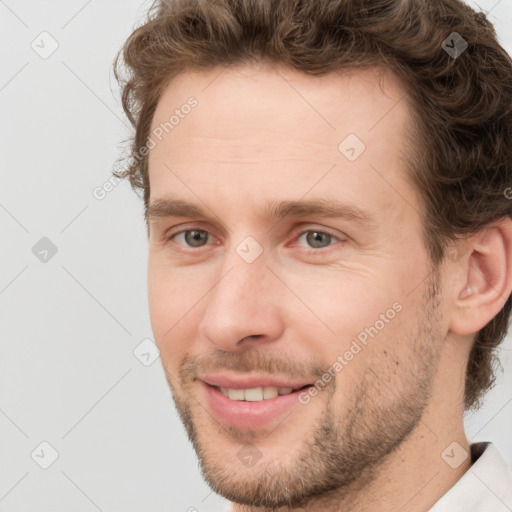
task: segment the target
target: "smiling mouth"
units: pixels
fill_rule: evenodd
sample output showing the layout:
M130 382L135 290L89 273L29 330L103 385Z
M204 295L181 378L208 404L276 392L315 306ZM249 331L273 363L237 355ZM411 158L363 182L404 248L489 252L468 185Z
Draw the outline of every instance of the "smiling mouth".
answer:
M241 429L253 429L265 428L268 424L281 418L300 403L300 395L314 385L297 381L293 382L279 379L261 378L245 379L245 382L233 378L208 376L205 380L200 379L207 405L212 414L220 423Z
M217 386L213 386L206 384L221 391L222 394L228 398L235 401L242 401L255 402L273 399L278 396L288 395L302 390L311 387L311 385L306 385L296 388L286 387L264 386L249 388L228 388Z

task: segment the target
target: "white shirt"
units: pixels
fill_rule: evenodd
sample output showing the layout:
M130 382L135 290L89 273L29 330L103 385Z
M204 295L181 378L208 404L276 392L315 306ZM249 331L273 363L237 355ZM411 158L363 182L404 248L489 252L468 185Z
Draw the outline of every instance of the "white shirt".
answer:
M512 473L494 444L487 442L471 443L471 456L473 463L466 473L462 476L450 490L436 502L429 512L512 512Z

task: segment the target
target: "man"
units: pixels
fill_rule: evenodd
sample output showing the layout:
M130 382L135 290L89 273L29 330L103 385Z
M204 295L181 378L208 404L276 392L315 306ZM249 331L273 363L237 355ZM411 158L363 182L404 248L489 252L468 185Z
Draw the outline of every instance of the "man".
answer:
M493 354L506 332L512 293L512 204L507 193L512 182L512 64L486 18L458 1L386 0L215 0L170 0L153 5L147 21L126 42L116 68L123 87L123 105L135 129L128 169L121 174L143 193L149 237L149 300L152 326L173 397L210 487L233 503L232 511L282 510L333 511L512 511L512 476L493 443L468 443L463 426L463 410L478 408L485 391L493 384Z

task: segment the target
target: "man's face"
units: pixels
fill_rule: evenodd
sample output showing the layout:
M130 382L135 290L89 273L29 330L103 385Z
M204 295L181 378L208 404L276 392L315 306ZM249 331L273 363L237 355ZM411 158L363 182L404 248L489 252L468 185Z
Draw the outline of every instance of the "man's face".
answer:
M151 129L167 125L167 133L150 152L150 195L149 301L152 326L175 403L200 460L203 473L214 490L235 502L264 506L300 505L317 496L371 476L419 423L428 401L444 335L437 279L422 240L419 198L407 178L408 169L403 159L409 117L404 88L389 75L384 82L385 93L380 89L378 72L355 72L313 78L296 71L256 66L183 74L170 82L157 107ZM298 202L308 206L338 202L337 214L305 208L279 208L287 216L271 216L280 205ZM204 211L200 216L172 209L167 201L185 201ZM194 108L182 108L188 101Z

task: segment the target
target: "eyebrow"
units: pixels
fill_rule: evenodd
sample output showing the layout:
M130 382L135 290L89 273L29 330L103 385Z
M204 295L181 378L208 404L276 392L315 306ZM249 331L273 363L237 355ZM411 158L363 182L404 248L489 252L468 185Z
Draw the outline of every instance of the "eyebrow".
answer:
M286 201L279 202L269 201L265 204L263 216L269 220L281 220L287 218L300 218L310 216L315 216L333 218L340 218L356 222L367 227L376 227L376 221L374 217L357 206L330 199L316 199L314 200ZM156 200L149 205L145 213L146 223L156 220L171 217L207 218L212 217L201 206L181 200L168 198Z

